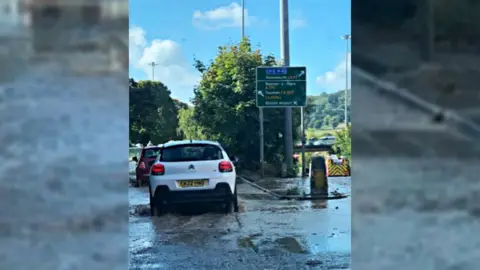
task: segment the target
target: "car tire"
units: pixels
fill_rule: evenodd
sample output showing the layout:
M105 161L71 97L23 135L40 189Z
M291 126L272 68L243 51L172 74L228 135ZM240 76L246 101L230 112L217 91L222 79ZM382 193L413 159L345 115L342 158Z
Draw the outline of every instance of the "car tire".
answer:
M149 186L149 202L150 210L150 214L152 217L156 215L155 214L154 207L155 207L154 198L153 198L150 185Z
M237 189L235 186L235 190L233 195L228 199L226 204L225 207L225 213L228 214L239 211L237 195Z
M158 199L158 195L155 195L152 200L151 205L151 212L152 216L157 217L164 216L162 215L166 214L166 207L160 199L159 197Z
M238 198L237 195L237 187L235 187L235 190L233 198L233 211L235 212L239 212Z
M231 200L227 202L225 206L225 212L226 214L230 214L234 212L234 205L233 200Z

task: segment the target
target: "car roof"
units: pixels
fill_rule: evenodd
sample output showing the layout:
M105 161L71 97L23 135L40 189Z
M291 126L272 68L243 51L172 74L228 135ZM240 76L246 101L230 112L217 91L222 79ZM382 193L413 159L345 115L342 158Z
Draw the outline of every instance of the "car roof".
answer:
M161 146L157 146L153 145L154 146L147 146L142 149L146 149L144 150L152 149L157 149L161 148Z
M220 145L219 143L215 141L203 140L182 140L178 141L170 141L166 143L162 144L164 148L181 145L196 144L206 144L218 146L220 147Z

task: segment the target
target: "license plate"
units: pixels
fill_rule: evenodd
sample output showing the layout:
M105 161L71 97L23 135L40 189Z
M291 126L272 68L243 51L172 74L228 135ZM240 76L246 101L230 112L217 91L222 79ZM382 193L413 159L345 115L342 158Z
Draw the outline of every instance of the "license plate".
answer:
M177 181L178 185L183 188L196 187L202 187L207 185L208 184L208 180L184 180L182 181Z

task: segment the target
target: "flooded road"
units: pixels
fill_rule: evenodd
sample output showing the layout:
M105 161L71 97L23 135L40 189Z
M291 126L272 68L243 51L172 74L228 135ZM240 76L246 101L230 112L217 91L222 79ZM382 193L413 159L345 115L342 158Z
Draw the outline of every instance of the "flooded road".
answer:
M206 212L201 214L183 213L176 213L153 219L148 214L148 188L130 188L129 194L130 206L129 228L130 240L130 269L264 269L350 269L351 223L350 198L328 201L279 201L267 194L245 183L238 185L240 212L228 215ZM332 189L337 189L350 195L350 178L337 178L330 180Z
M352 131L352 145L355 158L353 162L352 173L361 184L355 184L353 214L355 235L352 260L356 269L422 269L427 270L478 269L478 249L480 242L471 232L480 231L478 199L480 192L478 159L479 155L478 138L470 138L448 123L434 120L433 115L415 109L376 90L367 84L360 84L362 78L352 76L357 84L352 94L355 105L352 111L352 122L356 123Z

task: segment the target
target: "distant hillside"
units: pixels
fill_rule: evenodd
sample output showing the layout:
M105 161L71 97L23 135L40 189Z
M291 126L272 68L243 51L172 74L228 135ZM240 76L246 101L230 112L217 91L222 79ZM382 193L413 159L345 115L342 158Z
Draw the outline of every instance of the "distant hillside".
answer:
M337 91L339 92L329 94L325 93L321 94L317 96L308 96L308 105L306 109L306 127L316 129L329 129L336 128L340 124L344 123L344 90ZM347 108L349 121L350 123L350 91L348 91L348 102L349 104Z

